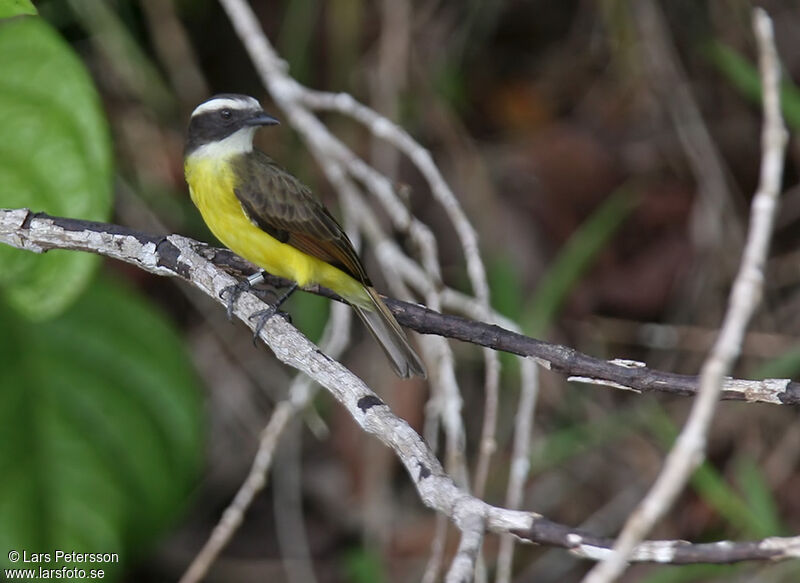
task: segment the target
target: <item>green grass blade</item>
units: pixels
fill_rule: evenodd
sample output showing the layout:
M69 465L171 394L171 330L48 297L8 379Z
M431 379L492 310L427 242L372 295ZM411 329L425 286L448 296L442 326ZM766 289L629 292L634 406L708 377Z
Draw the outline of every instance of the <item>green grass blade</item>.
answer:
M753 65L732 48L718 41L713 41L705 49L705 53L712 64L747 98L756 103L761 103L761 89L759 73ZM781 104L784 116L789 126L793 129L800 129L800 90L784 77L781 87Z
M753 518L758 524L758 530L753 533L753 537L764 538L770 536L778 536L784 533L785 529L779 515L776 502L761 468L748 456L744 456L737 461L735 468L736 481L740 488Z
M774 530L769 532L773 521L760 515L763 508L755 508L731 487L711 464L704 462L694 473L691 478L690 483L700 497L709 507L713 508L743 536L758 538L777 534ZM678 429L671 419L661 410L656 410L652 416L649 428L653 436L657 438L665 449L673 446L678 434ZM752 476L747 476L752 480Z
M570 291L583 274L587 271L596 257L635 207L638 198L627 188L621 188L611 195L577 231L570 238L543 279L525 310L524 329L533 336L538 336L544 333L563 305Z

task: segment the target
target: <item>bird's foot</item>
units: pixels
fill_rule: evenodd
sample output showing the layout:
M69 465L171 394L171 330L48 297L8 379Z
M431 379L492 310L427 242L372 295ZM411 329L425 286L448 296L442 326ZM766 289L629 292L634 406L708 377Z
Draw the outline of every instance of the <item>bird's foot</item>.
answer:
M291 318L287 313L279 311L279 307L285 302L298 287L297 283L294 283L284 294L277 298L276 302L267 309L255 312L249 316L249 320L257 320L254 330L253 343L256 344L261 331L268 321L277 314L286 320L291 324Z
M291 324L291 317L288 313L278 310L277 304L269 307L269 308L255 312L249 316L249 320L256 320L253 337L253 344L256 345L261 331L269 320L274 316L279 316Z
M250 290L252 286L264 281L264 271L259 271L236 283L223 289L219 294L220 298L226 301L226 311L228 319L232 320L234 306L236 302L241 294Z

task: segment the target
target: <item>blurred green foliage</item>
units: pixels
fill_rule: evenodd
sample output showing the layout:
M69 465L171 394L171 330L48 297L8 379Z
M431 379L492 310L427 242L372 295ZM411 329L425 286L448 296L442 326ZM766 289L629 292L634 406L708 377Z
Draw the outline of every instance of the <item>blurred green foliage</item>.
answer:
M343 561L344 572L346 573L345 580L354 583L382 583L386 581L386 575L381 562L381 556L377 552L366 547L360 547L352 549L344 554Z
M783 378L796 378L800 373L800 346L792 347L764 363L755 370L752 375L753 379Z
M202 456L202 409L198 383L179 336L166 319L135 293L95 276L101 258L84 252L54 251L39 255L2 246L0 250L0 371L0 542L0 564L7 566L9 548L38 552L66 551L116 553L126 560L145 550L181 512L196 479ZM109 220L112 200L112 151L106 119L90 77L74 52L47 23L38 17L22 16L0 22L0 207L24 207L53 214L95 220ZM107 581L115 579L121 564L103 564ZM11 4L3 2L0 9L7 16Z
M288 301L285 310L291 314L292 321L311 341L318 342L321 338L329 315L331 300L323 297L308 293L294 293ZM286 290L277 290L278 296Z
M758 538L778 535L783 529L772 495L766 485L766 480L761 469L745 455L740 455L734 472L742 493L737 492L711 463L705 462L698 467L691 479L691 485L701 499L727 522L736 529L738 535L743 537ZM671 448L678 435L678 428L663 409L656 408L649 417L648 428L665 450Z
M85 552L117 552L124 557L144 546L173 521L185 503L201 460L201 398L196 389L197 383L179 338L162 317L137 295L101 278L65 313L49 321L33 324L17 316L9 307L0 307L5 334L0 335L0 370L5 371L0 391L0 551L0 562L5 563L8 548L42 552L55 548Z
M601 447L610 447L633 432L641 429L644 416L629 407L600 419L579 423L574 423L550 432L538 442L533 444L531 455L531 473L538 474L560 466L577 456L589 453Z
M550 325L558 316L573 289L591 267L595 258L606 246L635 207L638 198L630 189L622 188L614 193L575 231L542 277L535 291L529 299L525 300L524 282L510 257L497 254L488 264L487 273L493 307L513 321L520 322L523 333L536 337L544 335ZM503 371L515 375L517 370L517 359L510 354L500 353Z
M292 76L302 83L308 83L310 79L310 74L311 53L308 48L312 45L312 38L315 24L318 18L321 5L314 0L294 0L287 4L281 30L277 44L278 50L290 65Z
M739 491L709 462L705 462L696 470L691 479L692 490L707 507L712 508L723 521L723 533L715 538L760 538L778 536L787 530L778 512L777 505L762 470L752 458L742 454L737 457L732 474ZM626 437L643 430L649 431L665 452L670 448L678 434L678 427L661 405L653 401L638 404L597 420L573 424L549 433L533 447L531 454L531 473L538 474L566 464L579 455L596 455L598 448L618 448ZM650 583L677 583L685 581L705 581L731 573L742 573L748 566L693 565L678 567L659 567L640 580Z
M36 9L30 0L0 0L0 19L5 18L22 15L36 15L37 13Z
M493 308L503 315L515 322L519 322L524 302L524 284L521 279L519 271L509 255L498 254L487 262L487 276ZM508 385L517 386L518 358L508 353L500 352L499 356L503 373L507 377Z
M756 518L754 535L760 538L785 535L788 531L780 517L777 505L762 468L758 464L751 456L744 454L738 457L735 466L735 473L736 481L751 513Z
M24 207L53 214L95 220L109 219L111 207L111 152L108 128L93 84L83 65L70 48L48 24L36 17L21 17L0 22L0 184L4 185L0 206L9 208ZM0 251L0 294L20 312L31 319L42 319L53 316L67 308L85 290L99 263L99 258L90 254L56 251L40 256L3 246Z
M518 321L522 313L524 302L524 285L521 280L519 271L509 254L495 256L487 264L487 274L490 287L493 307L500 313L510 319Z
M717 577L730 577L731 579L742 571L742 565L689 565L662 567L642 578L639 583L688 583L692 582L701 583L706 583L713 580Z
M90 39L96 43L98 52L114 64L114 72L126 89L150 108L165 118L175 116L176 100L159 69L141 45L122 16L128 6L126 2L118 3L98 2L91 0L65 0L77 21L90 35Z

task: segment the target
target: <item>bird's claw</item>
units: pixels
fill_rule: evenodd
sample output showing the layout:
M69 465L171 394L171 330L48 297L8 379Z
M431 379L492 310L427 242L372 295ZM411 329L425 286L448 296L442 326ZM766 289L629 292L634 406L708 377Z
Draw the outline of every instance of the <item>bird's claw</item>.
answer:
M233 310L236 302L241 294L250 290L252 286L264 281L264 271L259 271L233 285L226 287L220 291L219 295L220 299L226 301L226 312L229 320L233 320ZM227 301L225 296L228 296Z
M249 320L257 320L254 330L253 342L256 346L260 333L266 324L273 316L277 315L285 319L289 323L291 323L291 317L288 313L278 310L278 305L272 305L269 308L255 312L248 317Z
M254 331L253 342L256 343L260 333L270 318L277 314L284 318L287 322L291 323L291 318L287 313L277 310L292 294L298 287L298 283L293 283L286 292L276 299L275 303L266 309L254 312L247 318L250 320L256 320L256 325ZM226 301L228 319L232 320L234 305L240 295L245 292L250 290L252 286L264 280L264 276L263 272L258 272L241 281L234 285L229 286L223 289L219 294L220 298Z
M233 310L236 302L241 294L250 290L251 286L248 280L245 279L233 285L226 287L219 292L219 297L226 302L226 311L228 320L233 320Z

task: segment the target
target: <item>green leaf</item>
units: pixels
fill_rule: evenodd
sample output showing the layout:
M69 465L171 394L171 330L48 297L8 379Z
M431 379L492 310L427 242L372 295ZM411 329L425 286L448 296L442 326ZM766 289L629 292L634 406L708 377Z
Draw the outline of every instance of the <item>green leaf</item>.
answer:
M0 484L0 565L8 567L7 553L11 549L46 552L56 548L70 551L119 553L122 561L174 521L196 478L201 456L202 405L195 378L178 336L163 318L137 296L100 278L69 310L53 320L33 324L0 307L4 333L0 337ZM120 569L112 563L107 570Z
M94 220L108 220L111 208L111 150L108 129L97 95L85 68L69 47L50 26L38 17L25 17L0 22L0 207L11 208L25 207L54 214ZM0 250L0 294L16 309L29 318L44 319L56 315L65 309L81 294L99 263L99 258L90 254L56 251L41 256L3 246Z
M36 9L30 1L31 0L0 0L0 19L23 15L36 15L37 13Z

